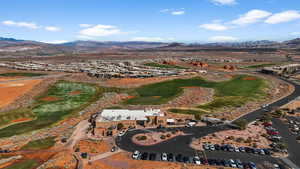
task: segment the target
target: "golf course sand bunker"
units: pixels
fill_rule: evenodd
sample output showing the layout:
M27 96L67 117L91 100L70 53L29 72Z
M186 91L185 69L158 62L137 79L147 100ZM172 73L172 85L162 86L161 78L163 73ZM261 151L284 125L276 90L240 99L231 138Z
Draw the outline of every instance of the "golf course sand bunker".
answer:
M29 80L13 81L5 83L5 81L10 80L15 80L11 78L0 78L0 82L3 82L1 83L0 84L0 108L4 107L8 105L13 102L19 97L30 91L33 87L40 83L43 80L37 80L39 79L33 80Z

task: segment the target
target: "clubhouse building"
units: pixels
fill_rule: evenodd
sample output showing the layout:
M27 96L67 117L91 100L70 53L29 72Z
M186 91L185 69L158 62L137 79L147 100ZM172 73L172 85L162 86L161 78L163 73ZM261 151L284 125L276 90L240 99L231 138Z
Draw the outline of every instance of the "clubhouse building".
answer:
M164 126L166 125L168 120L164 113L159 109L151 109L139 110L117 109L104 109L99 115L96 119L96 125L94 131L95 135L100 136L112 136L117 134L118 130L120 130L120 126L123 129L128 129L142 127L151 127Z

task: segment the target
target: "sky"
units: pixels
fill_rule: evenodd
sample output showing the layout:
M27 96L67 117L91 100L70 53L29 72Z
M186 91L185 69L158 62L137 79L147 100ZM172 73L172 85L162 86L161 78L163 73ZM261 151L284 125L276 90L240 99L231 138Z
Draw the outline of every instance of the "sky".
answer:
M39 41L51 43L60 43L78 40L115 41L146 41L179 42L192 43L250 41L257 40L269 40L282 41L300 37L300 0L8 0L2 1L0 8L0 37L8 37L13 38Z

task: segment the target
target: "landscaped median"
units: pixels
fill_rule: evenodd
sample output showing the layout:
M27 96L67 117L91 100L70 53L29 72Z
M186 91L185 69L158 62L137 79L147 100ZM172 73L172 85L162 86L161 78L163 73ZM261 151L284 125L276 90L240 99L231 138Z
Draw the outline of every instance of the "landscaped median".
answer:
M185 135L182 131L176 130L177 131L163 132L152 132L139 134L135 135L132 137L132 141L136 144L144 146L148 146L153 145L169 140L178 136Z

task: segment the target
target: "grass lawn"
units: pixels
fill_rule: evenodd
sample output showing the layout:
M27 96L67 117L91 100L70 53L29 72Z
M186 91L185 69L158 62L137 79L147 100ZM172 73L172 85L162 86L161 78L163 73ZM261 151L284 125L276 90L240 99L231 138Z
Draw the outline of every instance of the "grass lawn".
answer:
M81 83L69 82L63 81L59 81L52 86L45 94L37 98L36 97L36 101L32 107L27 109L24 112L24 114L33 113L35 117L35 120L16 124L7 127L0 130L0 137L8 137L28 132L46 127L51 125L63 119L65 116L81 110L92 102L98 99L102 94L101 92L106 91L94 85ZM58 100L48 101L43 101L39 99L52 96L50 97L54 97L59 99ZM73 92L77 92L77 94L70 94Z
M173 113L184 114L189 114L194 115L199 114L197 115L207 114L207 112L195 110L185 109L169 109L167 110Z
M6 112L0 112L0 127L3 126L4 126L15 121L15 120L22 119L20 120L32 119L36 117L35 113L31 111L31 110L27 108L22 108L24 109L19 109Z
M246 75L237 75L230 80L221 82L208 81L201 78L182 79L178 79L147 85L137 88L135 92L136 97L131 99L126 100L124 103L130 105L154 105L163 104L180 95L183 91L182 87L197 86L202 87L211 88L215 89L215 100L212 102L198 107L205 109L218 108L226 106L238 106L244 104L245 102L255 98L261 98L264 94L263 89L266 85L263 79Z
M12 72L10 73L6 73L0 74L0 76L7 77L14 77L18 76L29 77L42 76L46 74L37 73L33 73L21 72Z
M53 137L49 137L47 138L31 141L29 143L22 147L22 150L35 150L46 149L51 147L54 146L55 142L55 138Z
M153 62L144 64L146 66L156 67L170 69L187 69L187 68L179 66L173 65L161 64Z
M4 169L31 169L36 168L39 164L34 160L27 160L25 161L19 162L10 166L9 166Z

